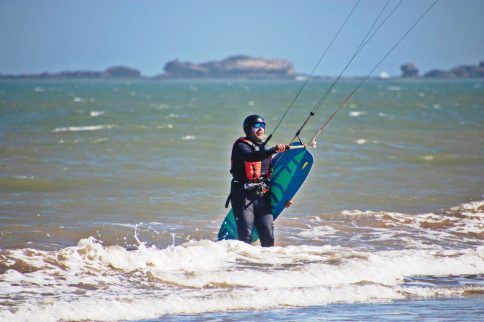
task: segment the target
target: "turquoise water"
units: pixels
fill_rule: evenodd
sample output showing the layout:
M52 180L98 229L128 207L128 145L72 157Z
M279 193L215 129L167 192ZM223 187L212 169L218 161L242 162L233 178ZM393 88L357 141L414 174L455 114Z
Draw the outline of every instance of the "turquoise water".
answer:
M303 83L290 81L0 81L0 279L0 317L18 321L34 313L49 319L95 319L134 320L213 312L241 311L236 317L249 320L259 309L276 319L281 311L270 310L295 306L304 320L333 303L347 303L345 309L357 315L361 307L353 303L367 303L370 313L373 302L390 301L396 310L404 302L416 311L420 305L446 302L413 301L423 296L427 298L464 296L464 302L477 294L482 300L484 217L484 80L427 81L375 80L365 84L318 138L313 169L294 205L276 221L276 249L266 250L233 242L213 243L226 210L223 206L229 189L230 150L234 140L242 135L241 122L249 113L263 114L270 133ZM311 81L275 134L271 144L288 142L331 82ZM347 79L336 87L301 136L304 143L359 82ZM445 276L471 276L470 283L448 286ZM405 280L417 276L427 277L407 289ZM256 294L264 295L258 303L243 300ZM121 306L116 315L105 314L114 306ZM354 277L347 280L336 274L342 271ZM88 309L94 300L97 310Z

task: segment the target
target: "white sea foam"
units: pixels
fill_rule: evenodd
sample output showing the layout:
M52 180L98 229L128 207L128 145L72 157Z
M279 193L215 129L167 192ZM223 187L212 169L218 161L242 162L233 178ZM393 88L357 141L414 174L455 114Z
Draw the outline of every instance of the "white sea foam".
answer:
M171 113L165 117L168 119L175 118L179 118L180 116L178 114L174 113Z
M315 227L309 227L309 229L305 229L298 233L298 235L303 237L317 239L330 235L334 234L336 231L333 227L327 226L317 226Z
M24 180L31 180L35 178L36 177L32 176L21 175L19 176L14 176L14 178Z
M420 156L420 158L427 161L431 161L434 160L434 156L430 155L422 155L424 156Z
M362 111L350 111L349 114L349 116L354 117L356 117L366 115L366 112Z
M52 130L52 132L72 132L91 131L95 131L100 130L111 129L115 126L111 124L107 124L109 125L94 125L90 126L72 127L62 127Z
M410 295L461 294L465 288L440 287L431 289L417 286L405 287L404 277L421 275L430 276L442 276L484 273L484 248L457 250L414 250L363 252L341 247L323 246L294 246L267 248L254 247L237 241L212 242L207 240L195 241L179 246L162 249L141 246L138 250L130 251L118 246L105 247L93 238L79 241L77 246L51 252L25 249L1 251L2 266L10 267L0 277L0 296L5 299L16 297L15 306L4 306L0 312L0 320L11 321L108 320L152 319L166 314L197 313L233 310L254 310L281 307L319 305L338 302L374 302L406 298ZM474 290L483 291L483 286L468 286Z
M171 107L169 106L171 105L167 104L161 103L163 104L155 105L154 104L155 108L155 109L159 110L163 110L168 109Z
M109 141L109 138L98 138L94 140L94 143L100 143Z
M369 142L373 143L374 144L380 144L380 141L376 140L373 140L369 141L365 139L359 139L354 142L357 144L365 144Z
M74 97L73 100L74 103L81 103L86 101L86 99L84 98L78 97Z
M171 124L167 124L165 125L158 125L157 124L156 129L172 129L174 126Z
M182 140L193 140L197 139L197 137L192 135L188 135L183 137L182 136Z
M103 111L91 111L90 114L91 117L95 117L100 116L105 114L105 112Z
M452 211L457 211L468 210L474 212L480 212L482 216L483 215L482 210L480 210L484 208L484 201L473 201L475 202L465 203L455 207L451 208Z
M383 211L377 212L371 211L347 210L342 212L343 216L366 217L373 217L375 221L384 227L395 227L401 229L398 232L402 237L407 235L411 243L416 243L416 238L409 238L417 232L421 237L427 239L434 239L440 242L448 241L454 243L461 243L463 240L463 235L471 234L484 236L484 201L477 201L460 205L442 213L426 213L414 215L410 215L402 213L388 212ZM393 234L397 231L384 231L377 234Z
M380 117L385 118L389 120L394 120L397 118L393 115L392 115L385 113L379 112L378 115Z

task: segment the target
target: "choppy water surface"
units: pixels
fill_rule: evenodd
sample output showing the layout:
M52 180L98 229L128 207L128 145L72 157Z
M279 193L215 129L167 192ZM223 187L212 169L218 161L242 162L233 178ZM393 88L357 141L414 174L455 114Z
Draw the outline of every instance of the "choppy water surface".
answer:
M246 115L257 112L267 117L269 133L301 85L296 82L96 82L84 81L0 82L0 320L131 320L250 319L307 320L324 314L328 320L441 319L426 312L442 312L453 305L457 320L480 320L484 310L484 200L484 81L373 81L364 86L328 127L313 151L316 163L294 206L276 221L276 248L264 249L233 241L215 242L216 234L226 211L223 207L228 190L230 147L241 133L240 124ZM330 82L314 82L308 87L271 142L288 142ZM302 138L306 140L357 83L349 80L336 87Z

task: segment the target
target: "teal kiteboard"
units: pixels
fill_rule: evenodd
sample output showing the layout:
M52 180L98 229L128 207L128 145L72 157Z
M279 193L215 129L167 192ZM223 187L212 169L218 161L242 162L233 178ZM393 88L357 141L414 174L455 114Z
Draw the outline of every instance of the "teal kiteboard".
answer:
M274 166L270 186L270 197L273 216L275 220L285 209L286 202L292 199L296 194L306 179L313 165L314 159L311 153L304 147L299 147L303 144L296 142L290 145L295 148L289 150L284 153L280 153L275 156L272 162ZM218 233L218 240L238 239L237 229L232 208L225 218ZM256 242L259 238L255 227L252 236L252 242Z

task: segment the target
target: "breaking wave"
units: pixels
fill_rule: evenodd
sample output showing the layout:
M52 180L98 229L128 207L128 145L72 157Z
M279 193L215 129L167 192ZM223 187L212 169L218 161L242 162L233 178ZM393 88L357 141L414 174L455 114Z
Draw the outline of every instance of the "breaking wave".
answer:
M484 294L484 248L456 250L410 250L367 252L332 246L296 246L276 247L268 249L247 245L237 241L212 242L207 240L193 241L179 246L162 249L142 245L136 250L131 251L119 246L105 246L93 238L80 240L77 246L55 251L42 251L31 249L1 250L0 255L0 282L1 306L0 319L11 321L102 320L147 319L170 314L190 314L214 311L249 310L317 305L342 302L376 302L425 296ZM474 276L474 284L439 283L439 276ZM412 280L412 276L433 276L426 284ZM14 298L17 305L12 306L10 300Z

